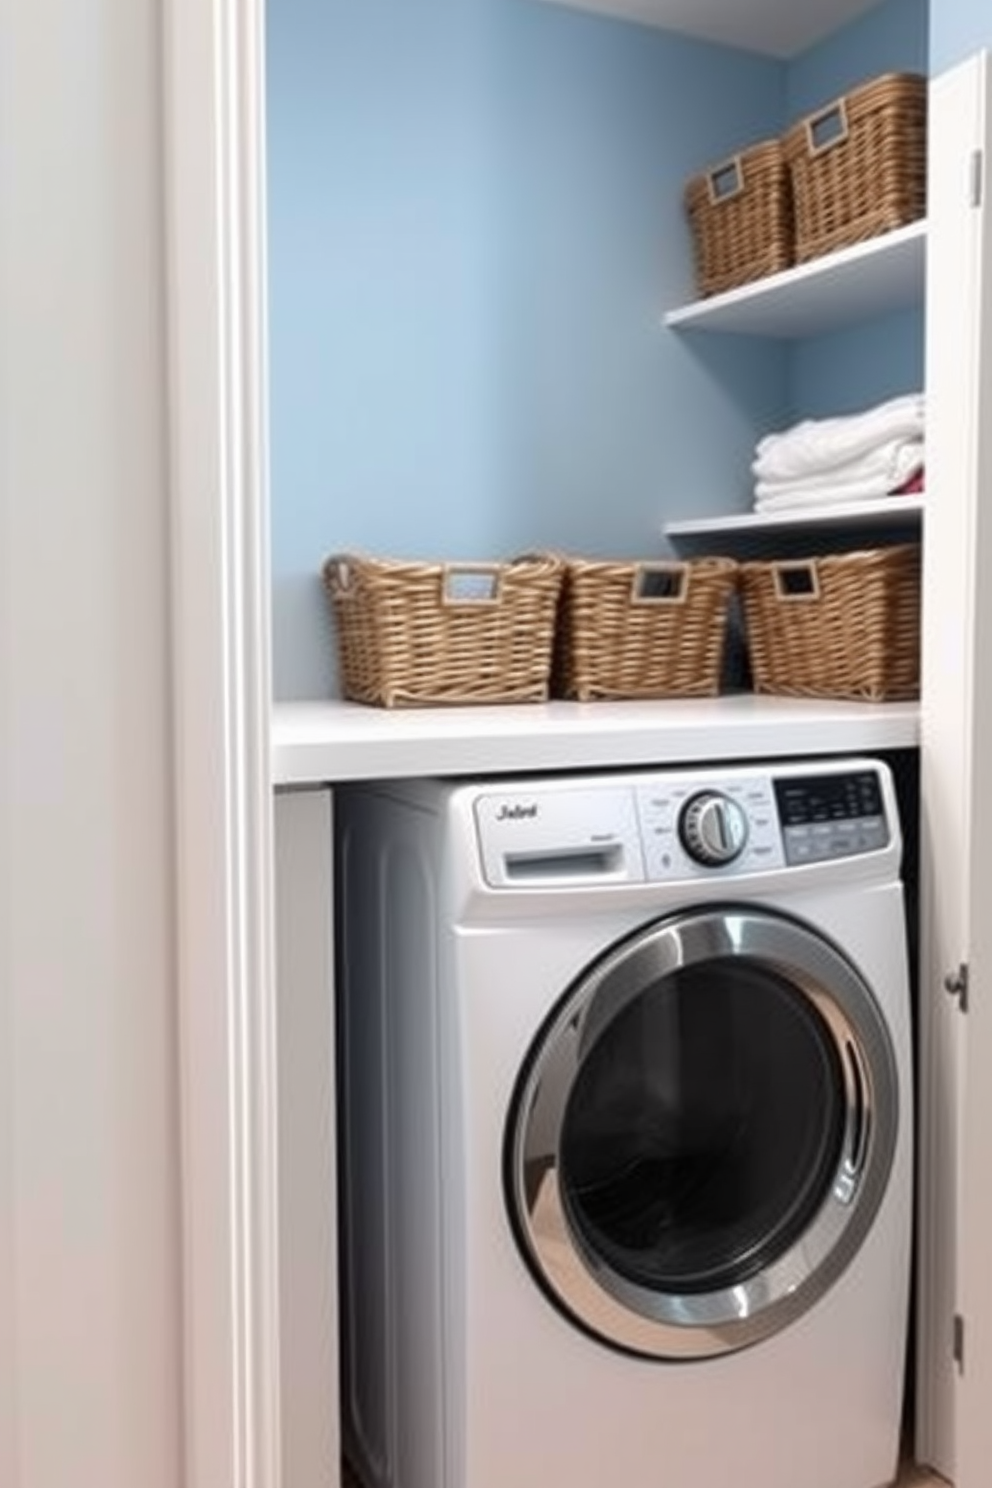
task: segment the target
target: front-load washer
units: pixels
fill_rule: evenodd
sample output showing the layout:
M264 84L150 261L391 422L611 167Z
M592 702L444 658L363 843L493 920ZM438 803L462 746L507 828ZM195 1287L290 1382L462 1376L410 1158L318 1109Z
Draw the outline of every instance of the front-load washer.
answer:
M891 776L882 762L852 759L462 783L437 781L342 789L338 801L343 1207L344 1430L346 1447L369 1488L795 1488L878 1488L896 1476L907 1324L911 1217L912 1062L899 820Z

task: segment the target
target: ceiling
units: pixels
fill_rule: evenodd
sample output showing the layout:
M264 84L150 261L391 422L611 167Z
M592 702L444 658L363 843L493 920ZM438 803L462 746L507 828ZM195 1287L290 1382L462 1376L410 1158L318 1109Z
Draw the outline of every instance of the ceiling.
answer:
M556 3L658 26L709 41L736 46L782 58L794 56L849 21L869 10L878 0L552 0Z

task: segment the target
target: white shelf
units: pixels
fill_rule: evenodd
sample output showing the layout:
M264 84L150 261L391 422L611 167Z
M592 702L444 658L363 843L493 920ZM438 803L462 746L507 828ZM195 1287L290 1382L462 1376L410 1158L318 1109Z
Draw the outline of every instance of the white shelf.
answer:
M919 540L922 534L924 499L916 496L900 496L847 503L787 513L750 513L666 522L662 531L679 553L692 554L719 551L729 556L773 555L773 549L783 555L801 546L832 545L840 538L848 548L852 543Z
M773 532L800 529L828 530L838 528L876 527L886 525L900 528L908 525L921 527L924 502L919 496L903 496L866 500L786 513L750 513L670 522L665 525L665 534L670 537L756 531Z
M551 703L405 710L386 710L345 702L286 703L275 706L272 730L272 774L276 786L296 786L364 779L650 766L735 759L771 759L914 747L919 743L919 711L917 703L871 704L738 695L716 698L614 703Z
M924 303L926 223L921 219L902 228L744 286L670 311L663 319L666 326L676 329L732 332L795 339L857 323L894 310Z

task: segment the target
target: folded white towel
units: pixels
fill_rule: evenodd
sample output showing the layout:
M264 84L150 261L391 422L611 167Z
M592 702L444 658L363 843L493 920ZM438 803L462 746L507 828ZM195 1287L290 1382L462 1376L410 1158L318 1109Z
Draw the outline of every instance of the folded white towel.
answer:
M826 471L855 461L876 448L897 439L921 439L924 433L925 399L923 394L911 394L892 399L857 414L818 420L805 420L780 433L767 435L758 442L752 470L757 478L763 480L796 481L806 475Z
M818 470L792 480L760 479L755 484L755 498L774 497L790 493L841 488L847 486L861 490L869 484L876 495L884 495L902 485L925 464L925 445L921 438L893 439L854 459L826 470Z
M798 489L782 494L755 499L753 510L757 513L777 513L852 505L872 499L884 498L896 502L907 498L887 490L880 490L872 481L866 481L861 486L850 484L832 488Z

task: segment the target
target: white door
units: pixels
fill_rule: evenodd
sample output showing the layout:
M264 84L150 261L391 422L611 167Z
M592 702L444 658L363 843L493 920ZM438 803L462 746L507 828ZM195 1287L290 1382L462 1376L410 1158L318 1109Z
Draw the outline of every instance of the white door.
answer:
M923 1112L920 1223L921 1274L919 1432L918 1453L965 1488L986 1488L992 1459L992 1183L988 1169L992 1120L992 583L992 243L989 130L992 119L992 66L986 53L935 79L931 89L927 320L928 421L921 794L923 817L922 949L920 990ZM961 967L967 977L966 998L953 993Z

